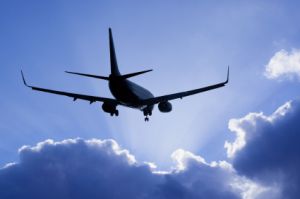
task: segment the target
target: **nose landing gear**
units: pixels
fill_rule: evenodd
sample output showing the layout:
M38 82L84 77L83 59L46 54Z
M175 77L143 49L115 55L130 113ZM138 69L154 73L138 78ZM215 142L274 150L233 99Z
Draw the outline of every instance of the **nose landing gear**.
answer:
M146 109L144 110L143 111L145 117L144 121L145 119L145 122L148 122L149 121L149 117L147 117L152 115L152 111L150 111Z

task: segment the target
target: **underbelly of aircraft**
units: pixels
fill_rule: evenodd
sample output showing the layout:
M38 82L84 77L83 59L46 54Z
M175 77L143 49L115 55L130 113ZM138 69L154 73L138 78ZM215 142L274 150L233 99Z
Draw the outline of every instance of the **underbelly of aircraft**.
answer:
M112 94L116 99L122 103L122 105L142 110L148 106L146 106L141 104L141 100L146 99L154 97L153 96L149 91L138 85L132 82L128 81L124 81L122 82L110 82L109 87Z

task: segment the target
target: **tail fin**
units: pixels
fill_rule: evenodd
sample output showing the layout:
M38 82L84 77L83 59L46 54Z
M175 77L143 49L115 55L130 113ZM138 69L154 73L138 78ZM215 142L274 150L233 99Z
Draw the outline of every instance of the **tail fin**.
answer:
M109 40L110 54L111 70L111 75L116 76L120 76L120 73L118 67L115 51L113 39L111 28L109 28Z

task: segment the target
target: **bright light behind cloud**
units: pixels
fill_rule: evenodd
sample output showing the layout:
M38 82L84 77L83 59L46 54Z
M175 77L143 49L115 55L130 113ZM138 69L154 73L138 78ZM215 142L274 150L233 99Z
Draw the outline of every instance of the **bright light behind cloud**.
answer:
M287 103L271 115L260 112L248 113L258 109L268 113L287 99L298 98L299 84L279 84L257 77L257 71L263 70L269 79L299 78L299 22L300 13L295 2L283 1L270 2L256 0L238 3L234 1L219 2L207 1L170 3L166 1L130 2L96 1L87 5L68 0L57 2L50 1L38 3L8 1L0 5L2 29L1 34L1 89L0 156L0 166L21 158L19 162L7 164L0 171L0 198L144 198L241 198L245 199L272 198L297 198L300 194L299 158L300 106L293 103ZM152 68L154 72L131 79L151 91L156 96L192 89L224 81L226 74L226 65L231 65L230 82L226 87L179 100L172 101L173 111L169 114L161 114L156 107L149 123L144 123L143 112L119 106L120 116L112 118L101 110L101 103L89 104L79 100L72 104L72 99L33 92L23 86L19 70L21 65L29 82L36 86L105 97L112 97L107 86L107 82L65 75L62 71L67 70L109 76L108 26L113 29L117 57L121 72L127 73ZM233 133L234 138L226 143L227 155L223 147L225 140L229 140L226 127L230 118L229 128ZM24 144L31 145L21 148L17 156L16 150ZM299 107L296 115L291 113ZM79 136L83 139L68 139ZM25 194L38 194L33 197ZM246 113L246 117L237 118Z
M102 140L94 139L90 140L76 139L69 139L59 142L48 140L38 143L35 147L25 146L19 150L20 159L20 163L8 164L0 170L0 195L1 199L12 198L87 198L150 198L187 198L191 199L196 198L201 198L252 199L264 192L266 189L254 182L238 175L227 161L214 162L210 164L206 163L203 158L185 150L180 149L173 153L172 158L176 164L173 168L165 172L157 171L156 166L152 163L139 163L128 151L123 149L113 140Z
M94 198L204 198L252 199L269 198L276 199L284 197L291 199L298 198L300 177L299 172L299 133L300 126L298 120L300 113L300 101L289 101L281 106L269 116L262 113L250 113L244 117L230 120L229 129L236 133L236 140L231 143L226 141L228 155L231 162L225 160L208 162L201 156L183 149L178 149L172 153L171 158L175 164L163 171L153 163L145 162L139 162L128 150L124 149L115 141L111 139L106 140L92 139L88 140L80 139L69 139L58 142L47 140L32 147L24 146L19 149L20 162L7 164L0 169L0 198L7 198L59 198ZM43 176L42 184L40 178L35 176Z
M274 197L262 197L265 198L282 198L282 197L290 199L299 198L299 187L300 183L299 166L300 168L299 153L300 149L299 142L300 138L299 133L300 126L299 122L300 112L300 103L299 99L294 101L289 101L278 108L275 112L270 115L266 115L262 113L250 113L244 117L237 119L233 119L229 122L231 130L236 134L236 139L231 143L226 141L227 154L231 159L232 166L239 174L262 184L270 186Z
M259 135L255 134L256 132L257 134L257 128L260 127L259 125L264 123L271 124L277 120L285 116L291 109L291 102L289 101L283 105L278 108L274 113L269 116L264 115L262 112L258 113L250 113L245 116L245 117L237 119L232 119L229 121L228 128L233 132L236 134L236 138L234 142L225 141L224 147L227 149L227 155L229 158L233 158L237 152L241 150L246 144L246 142Z
M292 78L297 75L300 79L300 50L298 49L294 49L290 52L287 51L283 49L274 54L274 56L270 59L269 63L265 66L265 76L270 79L275 79L283 77L284 78Z

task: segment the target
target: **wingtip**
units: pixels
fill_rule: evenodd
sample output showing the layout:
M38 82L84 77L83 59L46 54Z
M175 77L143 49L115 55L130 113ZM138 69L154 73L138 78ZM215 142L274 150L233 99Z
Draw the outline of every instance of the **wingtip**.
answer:
M21 69L21 74L23 82L24 85L28 87L29 87L28 84L27 84L22 70Z
M230 69L228 68L230 68L228 64L227 75L226 83L230 82L229 81L229 75Z

